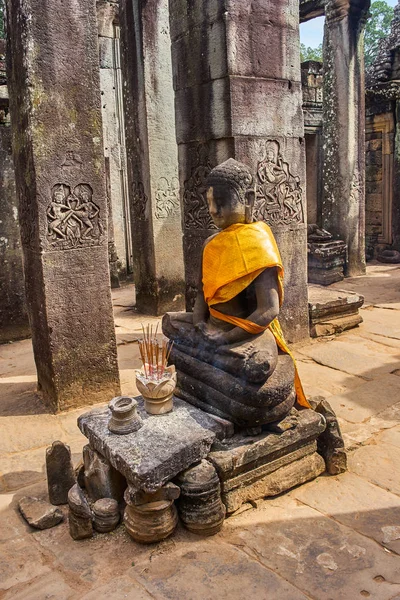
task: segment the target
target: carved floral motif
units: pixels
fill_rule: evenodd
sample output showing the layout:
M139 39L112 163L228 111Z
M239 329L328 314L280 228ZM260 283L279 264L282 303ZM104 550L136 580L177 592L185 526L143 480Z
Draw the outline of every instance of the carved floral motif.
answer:
M104 228L100 218L100 209L93 201L93 191L90 185L83 183L79 184L71 192L71 187L64 183L57 183L52 190L52 199L47 209L48 239L52 246L57 249L65 249L98 245L101 237L104 232Z
M299 177L291 175L289 163L285 162L280 152L280 144L276 141L267 141L265 148L265 156L257 165L257 177L256 198L254 212L254 220L261 220L271 224L287 224L304 222L303 203L303 194Z
M195 166L192 169L190 178L184 182L184 225L185 229L216 229L209 212L206 197L206 179L208 175L213 168L208 158L208 146L205 144L199 144L197 151L197 158Z
M156 198L155 217L158 219L164 219L170 217L179 213L180 206L179 193L179 180L175 177L172 178L170 183L165 177L161 177L158 182L156 194Z

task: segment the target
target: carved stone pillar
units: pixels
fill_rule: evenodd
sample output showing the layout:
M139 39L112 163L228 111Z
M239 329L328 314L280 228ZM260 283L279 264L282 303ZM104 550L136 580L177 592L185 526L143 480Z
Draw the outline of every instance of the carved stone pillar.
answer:
M364 77L363 36L365 21L370 4L370 0L327 0L324 43L324 108L323 131L324 154L323 177L324 181L322 203L322 225L338 239L344 240L348 247L347 276L362 275L365 271L365 104Z
M204 181L211 168L231 157L248 164L255 174L257 187L256 218L270 224L277 239L285 267L285 302L282 313L282 324L289 340L297 341L308 337L307 289L306 283L307 269L305 207L305 154L299 50L299 0L282 0L278 2L253 1L250 10L248 0L210 1L205 9L203 0L169 0L170 12L177 134L179 154L181 192L183 197L184 246L187 305L191 306L196 292L203 240L215 231L206 205Z
M97 402L104 402L119 393L119 378L109 279L107 240L107 213L101 116L95 0L78 3L72 0L7 0L7 28L8 34L7 61L11 113L21 236L24 256L25 286L39 386L46 401L56 410Z
M120 10L122 73L123 71L127 161L131 214L133 251L133 267L138 310L151 314L162 314L167 311L178 311L184 307L184 281L180 201L179 196L178 163L175 129L174 104L168 12L168 0L121 0Z

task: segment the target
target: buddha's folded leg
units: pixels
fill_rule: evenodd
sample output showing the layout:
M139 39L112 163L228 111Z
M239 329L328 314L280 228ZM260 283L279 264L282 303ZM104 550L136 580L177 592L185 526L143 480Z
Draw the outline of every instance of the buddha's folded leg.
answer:
M284 400L294 390L294 366L290 356L280 354L277 367L272 375L261 384L253 384L249 383L239 375L235 376L186 354L174 347L171 354L172 361L178 370L178 386L183 374L190 376L193 380L206 385L211 389L224 394L230 400L236 400L245 405L256 407L267 407L272 408Z
M293 390L284 400L274 407L269 407L263 406L257 407L249 406L226 396L223 392L217 391L206 384L195 380L189 375L181 374L175 394L184 400L205 411L229 420L242 427L252 427L278 421L285 417L295 404L296 395Z
M174 341L175 347L180 351L229 373L240 377L252 383L261 383L271 376L276 367L278 358L278 349L273 334L268 330L262 334L253 336L247 341L240 344L224 345L217 346L208 342L193 326L193 313L167 313L163 319L163 332L170 339Z

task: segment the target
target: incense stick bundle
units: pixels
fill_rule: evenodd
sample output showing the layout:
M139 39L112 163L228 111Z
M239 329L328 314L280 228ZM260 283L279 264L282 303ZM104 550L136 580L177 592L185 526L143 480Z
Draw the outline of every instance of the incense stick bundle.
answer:
M141 360L143 364L144 373L146 378L151 379L160 380L164 375L166 369L173 345L173 342L163 339L161 343L156 339L158 328L158 323L153 336L153 326L147 325L146 330L142 323L143 339L138 341Z

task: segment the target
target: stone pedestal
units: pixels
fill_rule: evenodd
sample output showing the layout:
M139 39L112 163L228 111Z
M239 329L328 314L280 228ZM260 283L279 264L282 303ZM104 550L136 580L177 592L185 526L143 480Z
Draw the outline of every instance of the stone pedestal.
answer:
M191 308L196 291L203 242L211 233L215 233L205 199L205 178L212 168L231 157L248 165L254 174L257 191L255 217L270 224L276 237L286 271L285 298L281 321L288 341L298 341L308 336L306 273L307 269L305 210L305 156L299 52L298 3L287 0L276 2L253 1L250 12L248 0L212 1L205 8L203 0L169 0L176 115L176 131L179 153L181 195L183 202L184 248L187 307Z
M310 480L321 474L325 469L324 459L317 452L317 439L325 429L325 422L321 415L307 409L298 412L296 422L292 423L293 427L279 434L265 432L251 438L238 434L221 443L216 443L208 457L216 469L221 481L222 498L228 513L234 512L244 503L265 497L277 495L295 486Z
M13 147L19 203L19 216L24 259L26 294L39 386L47 403L55 410L91 403L106 401L119 393L119 378L109 279L107 232L107 213L100 99L96 12L94 0L78 3L68 0L7 0L7 29L9 33L7 56L13 135Z
M348 329L358 326L363 320L359 312L364 302L364 297L356 293L325 288L317 285L308 285L309 301L310 329L310 337L318 337L340 333Z
M347 247L343 241L337 240L338 241L312 242L308 242L308 282L323 285L328 285L344 279L344 268L346 263Z
M120 17L121 27L121 52L124 87L125 121L127 152L127 162L132 229L134 281L136 285L137 309L148 314L160 315L167 311L178 311L184 308L184 281L180 200L179 195L178 162L175 132L174 104L168 12L168 0L157 0L139 1L127 0L121 3Z
M323 139L324 149L322 215L322 226L330 231L336 239L344 240L348 248L347 276L355 276L365 273L365 141L364 137L365 121L364 61L363 52L363 30L371 0L327 0L325 7L325 28L323 57L324 67L324 102Z

